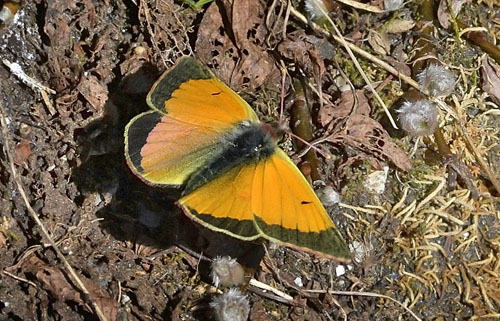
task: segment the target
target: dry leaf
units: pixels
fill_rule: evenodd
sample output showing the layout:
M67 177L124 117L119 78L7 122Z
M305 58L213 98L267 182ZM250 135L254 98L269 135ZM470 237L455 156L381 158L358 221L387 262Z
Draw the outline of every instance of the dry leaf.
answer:
M482 60L482 73L481 71L482 79L482 89L490 95L490 97L495 103L500 104L500 66L494 62L490 62L485 55Z
M214 1L207 10L200 24L196 45L198 57L202 62L213 69L221 80L237 91L246 88L255 88L262 85L272 73L278 74L272 58L263 46L263 42L267 33L265 25L264 3L250 0L236 0L232 2L225 0L220 3Z
M92 312L90 308L85 303L79 291L75 289L66 276L60 269L47 264L36 256L32 256L21 264L21 268L24 273L34 274L38 281L42 284L43 288L59 299L66 301L72 301L84 306L87 311ZM88 291L92 300L98 305L99 305L107 319L107 320L112 321L116 320L118 309L116 301L109 297L108 293L104 291L91 280L87 279L82 276L80 276Z
M411 163L405 152L392 142L391 138L381 124L369 117L370 109L367 99L362 91L356 90L356 97L351 90L343 92L341 98L336 104L336 108L331 108L327 111L320 111L320 114L322 123L331 121L338 118L346 120L342 122L332 122L330 126L331 135L326 139L331 142L352 147L367 155L386 161L392 162L395 166L404 171L411 169ZM380 164L375 166L377 168L381 167Z
M345 144L357 149L362 152L387 161L391 161L395 166L404 171L411 169L411 163L406 153L393 143L391 138L383 127L376 121L367 116L357 114L350 116L344 128L341 132L332 135L327 139L331 142Z
M31 150L30 141L26 139L22 139L16 146L14 150L13 157L14 163L18 165L25 163L28 159L32 152Z
M387 33L397 34L407 32L412 29L415 25L415 21L411 20L395 19L397 20L392 20L389 24L385 29Z
M334 120L335 118L336 120L336 109L337 111L336 105L333 104L329 102L325 102L321 108L320 107L319 114L320 120L322 127L324 127Z
M439 4L438 10L437 13L438 19L442 27L447 28L445 29L449 28L450 24L450 20L451 18L450 13L448 9L447 2L450 0L441 0ZM451 0L451 7L455 15L458 15L462 7L468 0Z
M385 32L381 32L381 33L371 30L370 31L368 37L368 41L371 46L376 53L382 55L388 55L390 51L390 43L386 33Z
M307 35L302 29L288 34L286 39L278 46L278 50L282 56L293 61L310 77L314 77L317 84L321 84L321 78L325 71L324 60L321 53L318 48L318 44L320 43L316 37Z
M334 104L325 103L323 107L319 111L320 120L323 127L324 127L328 124L334 120L341 119L348 117L355 107L358 113L364 115L368 115L370 112L370 107L367 99L362 90L356 90L356 97L354 96L353 91L349 89L349 90L342 91L341 96Z
M108 99L108 91L107 86L103 85L95 76L92 75L88 77L83 76L77 88L78 90L84 97L92 106L95 110L100 111L102 110L105 104Z

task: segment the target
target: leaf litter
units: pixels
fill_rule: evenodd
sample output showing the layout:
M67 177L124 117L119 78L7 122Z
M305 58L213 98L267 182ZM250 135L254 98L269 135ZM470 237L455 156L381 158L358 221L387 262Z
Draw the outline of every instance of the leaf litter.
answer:
M395 130L372 105L372 99L351 60L334 41L306 26L295 14L296 3L236 0L213 2L195 11L181 1L82 2L57 0L23 4L10 23L0 29L1 59L16 63L26 76L57 93L29 88L6 68L0 68L2 111L8 133L0 138L2 147L9 140L14 161L30 203L93 298L91 302L80 291L28 215L12 176L6 152L0 153L1 255L0 317L11 319L96 319L92 305L101 307L108 321L124 315L130 320L175 318L205 320L212 317L207 302L220 291L211 285L206 257L259 251L253 245L241 244L190 223L172 204L175 194L146 188L126 171L122 154L122 131L129 118L146 109L145 94L158 75L183 55L195 54L227 84L246 95L252 104L278 106L283 63L287 70L285 92L297 91L292 78L307 82L304 97L310 112L304 120L312 124L314 145L332 156L331 160L318 157L318 172L324 182L341 192L342 203L327 207L356 258L353 264L344 265L270 244L253 278L278 290L272 295L250 284L250 320L323 320L347 318L351 320L412 320L416 319L388 298L338 295L339 291L375 292L396 299L423 319L435 320L496 318L500 315L498 239L500 234L498 196L490 177L498 179L500 156L498 145L498 64L467 42L459 42L453 28L434 33L438 58L460 76L452 96L441 99L440 124L445 142L470 172L470 183L459 178L453 188L447 182L447 171L432 136L418 141ZM391 13L381 13L382 1L371 7L346 0L332 14L347 39L408 75L408 67L428 58L415 58L410 50L421 30L430 25L418 20L417 5L410 3ZM405 90L404 83L364 55L359 62L385 102L396 108ZM496 3L464 2L458 17L465 23L498 33ZM371 193L363 185L372 171L390 165L384 192ZM261 118L271 119L277 112L258 108ZM473 200L468 184L476 185L481 197ZM289 153L298 152L286 138L282 145ZM455 23L453 15L445 16L435 5L437 16ZM292 109L285 109L285 120L295 119ZM346 85L337 65L356 88Z

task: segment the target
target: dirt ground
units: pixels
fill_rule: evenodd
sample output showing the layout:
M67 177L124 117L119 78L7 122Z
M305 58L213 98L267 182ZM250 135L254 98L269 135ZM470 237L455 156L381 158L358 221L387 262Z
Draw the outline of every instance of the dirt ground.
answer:
M383 12L384 1L363 1L365 7L333 1L330 16L347 40L409 77L421 58L419 40L430 25L434 56L457 77L452 94L441 99L439 126L451 156L446 159L435 135L416 139L395 128L339 40L325 35L321 30L330 30L329 22L303 2L239 0L214 2L196 7L186 1L162 0L95 1L39 0L22 2L0 2L15 13L10 21L4 17L0 32L0 108L2 123L0 168L0 320L215 320L209 303L227 289L213 287L209 259L225 255L240 259L257 281L243 289L250 301L249 320L500 320L500 196L492 183L500 174L500 66L482 50L462 38L455 19L446 30L446 8L439 11L440 22L423 21L418 1L406 3L400 10ZM155 79L182 55L195 55L252 105L263 122L278 120L281 92L284 85L286 123L303 138L320 141L317 146L334 156L329 160L310 152L302 159L303 146L285 137L281 145L311 180L319 179L340 192L343 202L326 207L352 251L353 263L343 264L274 244L245 243L211 231L188 220L174 204L179 192L146 186L130 172L125 162L123 132L128 120L148 108L144 98ZM396 120L396 110L410 90L407 82L372 60L355 52L361 66ZM490 42L500 37L500 5L499 1L467 1L457 17L470 27L481 27ZM55 249L55 245L89 291L84 294ZM298 102L302 102L313 111L303 116ZM317 27L308 26L303 17L317 21ZM48 231L55 244L44 236L41 225ZM289 72L282 85L282 65ZM258 284L270 285L274 292ZM104 313L99 318L96 307Z

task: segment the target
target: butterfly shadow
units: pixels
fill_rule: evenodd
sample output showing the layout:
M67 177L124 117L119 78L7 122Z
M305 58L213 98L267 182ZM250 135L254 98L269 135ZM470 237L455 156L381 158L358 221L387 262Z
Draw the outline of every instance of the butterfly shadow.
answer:
M261 244L240 241L224 234L214 232L192 221L174 203L180 196L180 190L154 187L146 185L128 169L124 155L124 142L123 135L125 127L129 120L139 113L150 109L146 104L146 96L158 73L152 66L144 66L135 73L111 84L109 88L109 98L105 105L104 117L75 132L76 139L79 144L78 149L82 162L73 172L73 178L81 195L76 200L80 207L92 208L100 220L100 227L117 240L133 244L135 249L140 247L147 250L148 256L155 256L176 246L193 253L199 253L206 257L230 256L249 268L256 268L259 264L264 252ZM201 260L198 270L202 279L208 281L210 270L208 261ZM142 254L136 250L136 256Z

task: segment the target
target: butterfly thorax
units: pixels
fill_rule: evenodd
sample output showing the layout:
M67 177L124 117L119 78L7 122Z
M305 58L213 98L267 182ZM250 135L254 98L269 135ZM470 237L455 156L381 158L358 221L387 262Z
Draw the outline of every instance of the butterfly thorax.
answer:
M273 154L276 147L275 141L266 123L242 121L234 130L227 134L221 141L222 148L220 148L221 152L208 163L202 165L200 169L191 176L187 181L183 194L185 195L189 193L217 177L236 167L253 163L257 164L261 160L269 157Z

